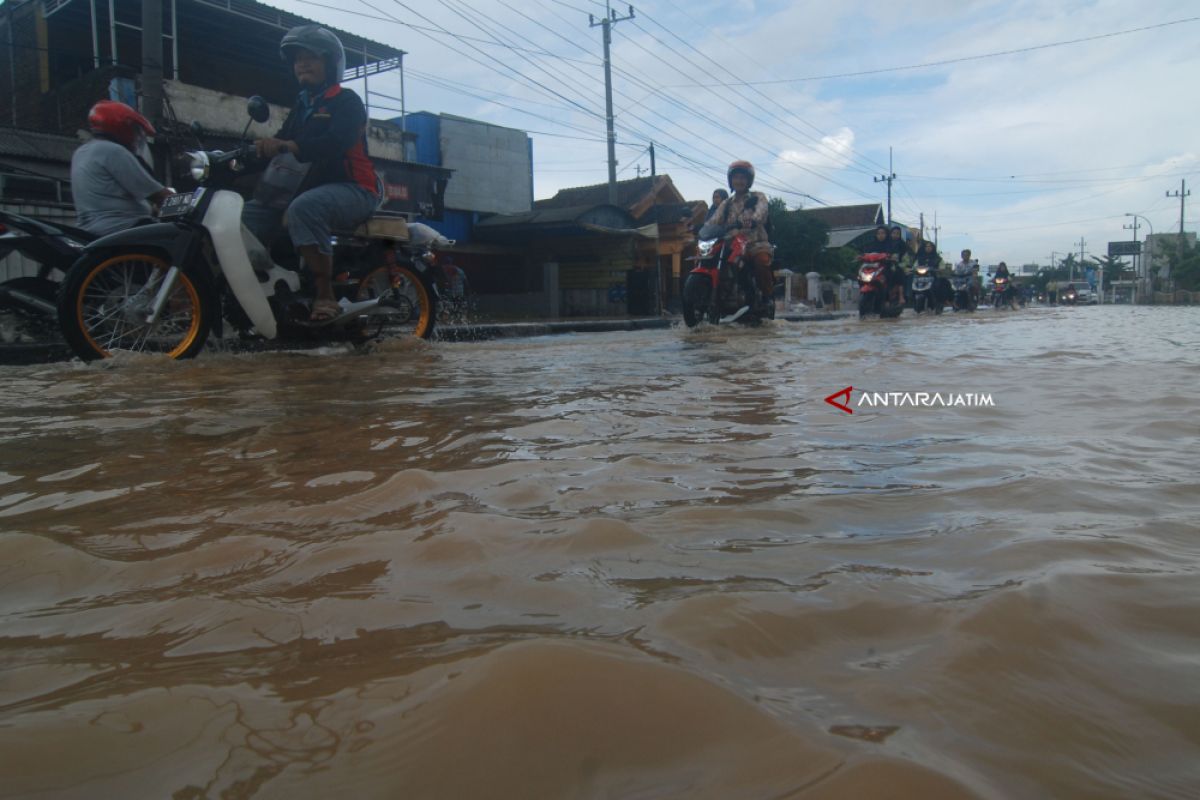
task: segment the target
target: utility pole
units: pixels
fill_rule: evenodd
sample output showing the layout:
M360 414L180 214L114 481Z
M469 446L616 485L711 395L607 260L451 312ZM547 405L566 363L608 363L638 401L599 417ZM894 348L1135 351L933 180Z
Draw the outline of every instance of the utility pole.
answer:
M933 231L934 237L935 250L939 249L938 248L938 236L940 229L937 220L937 213L935 210L934 219L934 223L931 229Z
M889 146L889 174L873 178L874 183L887 182L887 222L890 227L892 221L892 183L896 178L892 164L892 148Z
M1086 240L1082 237L1079 243L1075 243L1079 248L1080 257L1079 258L1079 263L1082 271L1083 267L1083 262L1085 255ZM1073 273L1074 269L1074 265L1072 262L1070 273L1070 280L1074 282L1074 277Z
M923 212L920 212L919 219L920 236L919 237L921 241L925 241L925 232L924 217Z
M142 73L141 77L142 89L141 112L157 130L161 130L163 102L163 69L162 0L146 0L142 5ZM165 160L158 152L154 152L154 172L156 177L170 179L164 173ZM160 151L156 145L155 151Z
M1180 198L1180 224L1178 244L1178 254L1182 259L1184 244L1184 222L1185 198L1190 195L1190 191L1186 191L1186 179L1181 180L1181 189L1173 193L1168 191L1166 194L1167 198L1176 197Z
M611 27L618 22L631 19L635 16L634 8L630 4L628 16L618 18L606 0L606 16L598 24L590 13L589 22L590 27L602 26L603 37L606 108L608 162L608 187L609 203L613 205L617 203L615 140L612 95L612 86L610 52L611 44Z
M656 173L655 150L653 141L649 144L650 166L650 173L651 177L655 177Z
M1140 279L1141 267L1141 255L1139 251L1134 257L1135 292L1136 297L1136 287L1138 279ZM1138 219L1135 215L1133 224L1127 224L1123 225L1123 229L1133 231L1133 242L1138 243L1138 234L1139 224Z

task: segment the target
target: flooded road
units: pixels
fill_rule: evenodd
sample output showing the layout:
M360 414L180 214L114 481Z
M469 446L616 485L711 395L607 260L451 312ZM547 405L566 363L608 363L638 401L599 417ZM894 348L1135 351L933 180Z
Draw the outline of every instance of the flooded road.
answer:
M147 359L0 369L0 797L211 797L496 798L1195 797L1200 786L1200 478L1200 309L1096 307L864 322L778 323L764 330L646 331L462 344L399 342L370 354L205 355L190 364ZM993 406L862 407L864 392L990 394ZM823 400L852 386L850 415Z

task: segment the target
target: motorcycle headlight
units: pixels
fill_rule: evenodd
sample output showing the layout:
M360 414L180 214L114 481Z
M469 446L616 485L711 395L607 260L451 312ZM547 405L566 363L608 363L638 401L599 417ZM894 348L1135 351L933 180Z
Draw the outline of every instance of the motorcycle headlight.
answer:
M200 151L188 153L191 158L189 169L192 178L198 182L202 182L209 176L210 170L210 162L207 153Z
M710 256L717 240L706 240L698 242L698 253L702 258Z

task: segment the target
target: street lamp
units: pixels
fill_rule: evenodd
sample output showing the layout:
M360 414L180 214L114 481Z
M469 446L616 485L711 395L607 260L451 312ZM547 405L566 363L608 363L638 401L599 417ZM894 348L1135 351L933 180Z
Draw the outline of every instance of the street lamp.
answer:
M1149 269L1146 265L1145 257L1139 254L1139 262L1141 266L1141 272L1143 273L1140 277L1144 283L1149 283ZM1150 231L1150 237L1154 235L1153 228L1149 219L1142 215L1126 212L1124 215L1135 218L1135 225L1137 219L1144 220ZM1147 242L1151 246L1146 249L1152 250L1152 240L1148 237ZM1153 266L1152 252L1151 251L1150 266ZM1147 287L1143 286L1143 292Z

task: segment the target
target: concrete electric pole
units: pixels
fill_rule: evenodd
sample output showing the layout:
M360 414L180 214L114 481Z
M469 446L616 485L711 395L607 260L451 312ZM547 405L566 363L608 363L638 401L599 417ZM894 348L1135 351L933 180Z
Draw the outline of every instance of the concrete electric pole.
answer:
M606 14L602 21L596 22L593 15L589 14L589 27L602 26L603 37L606 108L608 162L608 186L609 204L617 205L615 143L610 52L611 44L611 27L618 22L633 18L635 14L632 5L629 6L629 14L624 17L617 17L606 0Z
M889 174L873 178L876 183L883 182L887 182L887 222L889 226L892 224L892 184L896 177L892 165L892 148L889 146Z
M1178 254L1182 258L1184 246L1184 229L1185 199L1190 195L1190 191L1186 190L1186 180L1181 180L1181 189L1173 193L1168 191L1166 194L1167 198L1176 197L1180 198L1180 225L1178 243Z

